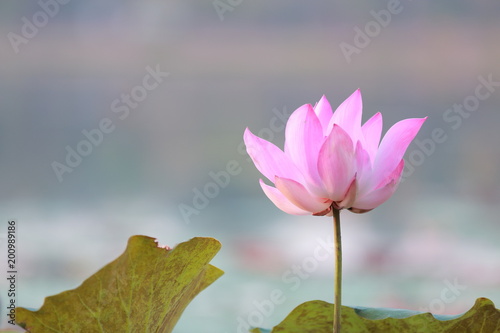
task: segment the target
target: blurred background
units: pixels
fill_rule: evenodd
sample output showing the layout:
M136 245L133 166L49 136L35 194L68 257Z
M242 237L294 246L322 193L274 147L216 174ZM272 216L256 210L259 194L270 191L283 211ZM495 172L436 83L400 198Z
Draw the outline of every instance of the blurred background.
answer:
M58 1L21 2L8 0L0 3L0 212L3 254L7 219L17 218L19 271L17 305L39 309L45 297L79 285L86 278L123 252L129 235L145 234L171 246L196 236L210 236L219 239L224 247L212 262L227 273L192 302L177 325L175 332L239 332L245 325L276 326L296 305L312 299L333 300L333 257L314 256L331 242L332 222L326 217L292 217L278 210L263 194L257 181L261 176L242 150L242 135L246 127L283 148L283 126L290 113L305 103L313 104L325 94L334 108L359 87L363 93L364 121L380 110L384 117L384 132L397 121L410 117L430 117L407 152L404 181L393 198L367 215L343 213L344 275L343 303L347 305L405 308L444 314L456 314L467 311L478 297L489 297L500 308L500 223L497 212L500 195L500 62L500 4L496 1L366 1L350 2L277 0L270 2L216 0L204 1ZM269 311L261 310L274 289L282 292L284 298ZM1 300L7 300L3 278Z

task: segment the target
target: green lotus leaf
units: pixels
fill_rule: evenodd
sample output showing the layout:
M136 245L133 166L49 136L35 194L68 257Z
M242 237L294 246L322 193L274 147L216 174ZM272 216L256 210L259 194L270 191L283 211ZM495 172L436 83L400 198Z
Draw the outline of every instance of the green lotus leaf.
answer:
M209 263L221 247L220 242L212 238L194 238L178 245L173 249L158 247L154 238L143 236L132 236L124 253L84 281L79 287L46 298L41 308L35 312L21 307L16 308L16 322L29 332L37 333L44 332L159 332L163 333L171 332L185 308L196 295L221 276L223 272Z
M352 307L342 306L342 333L435 333L491 333L500 332L500 310L496 309L492 301L485 298L478 298L472 308L464 314L455 316L435 316L430 313L423 313L414 311L397 309ZM271 330L256 328L250 331L254 333L332 333L333 304L321 301L311 301L302 304L297 307L279 324Z

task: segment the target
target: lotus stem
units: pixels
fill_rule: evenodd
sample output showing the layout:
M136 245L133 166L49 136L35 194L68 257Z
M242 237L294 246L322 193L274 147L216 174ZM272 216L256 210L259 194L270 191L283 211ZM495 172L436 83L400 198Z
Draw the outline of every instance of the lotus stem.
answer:
M341 239L340 216L340 210L332 207L334 224L334 233L335 251L335 255L334 296L334 303L333 326L333 333L340 333L341 325L341 296L342 274L342 254Z

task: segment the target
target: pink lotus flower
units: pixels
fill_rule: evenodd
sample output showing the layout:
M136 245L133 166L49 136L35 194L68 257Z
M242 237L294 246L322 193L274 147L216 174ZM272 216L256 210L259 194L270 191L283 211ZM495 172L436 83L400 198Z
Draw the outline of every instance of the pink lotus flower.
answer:
M403 156L407 148L418 132L426 118L415 118L402 120L391 127L381 141L382 116L379 112L361 126L362 110L361 92L357 90L333 112L325 96L313 108L309 103L297 109L290 117L286 126L284 152L273 144L256 136L247 128L244 134L244 140L249 154L258 170L276 186L269 186L260 180L261 186L267 196L275 205L286 213L298 215L332 215L332 208L341 209L345 208L357 213L362 213L372 210L390 198L400 182L404 166Z

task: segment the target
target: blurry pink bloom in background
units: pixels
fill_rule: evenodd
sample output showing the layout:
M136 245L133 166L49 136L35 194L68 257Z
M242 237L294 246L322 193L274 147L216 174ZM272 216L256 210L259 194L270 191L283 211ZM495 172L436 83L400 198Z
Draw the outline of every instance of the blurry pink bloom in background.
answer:
M362 126L362 101L361 94L358 89L333 112L327 99L323 96L314 108L309 104L304 105L293 112L286 125L284 152L273 144L256 136L247 128L244 134L244 139L248 153L259 171L276 186L268 186L261 178L260 183L265 193L274 204L286 213L298 215L332 215L332 207L338 209L348 209L356 213L362 213L373 209L390 198L400 182L404 165L403 156L407 148L418 132L426 118L413 118L400 121L391 127L381 141L382 115L378 112Z

